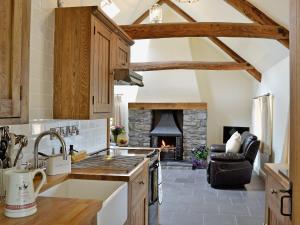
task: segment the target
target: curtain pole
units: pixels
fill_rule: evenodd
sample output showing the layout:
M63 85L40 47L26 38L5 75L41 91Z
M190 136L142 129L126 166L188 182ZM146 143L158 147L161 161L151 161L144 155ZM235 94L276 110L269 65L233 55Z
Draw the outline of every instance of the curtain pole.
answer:
M263 95L262 95L252 98L255 99L262 97L269 96L272 94L268 93Z

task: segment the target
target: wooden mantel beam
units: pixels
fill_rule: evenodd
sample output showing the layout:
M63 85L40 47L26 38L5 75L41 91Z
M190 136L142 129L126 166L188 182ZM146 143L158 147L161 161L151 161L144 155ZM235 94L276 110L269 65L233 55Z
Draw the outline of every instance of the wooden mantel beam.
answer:
M225 0L225 2L226 2L237 10L241 13L248 17L252 21L262 25L270 25L279 26L279 24L277 23L265 14L260 10L250 3L249 1L245 0ZM289 39L286 39L282 40L277 40L286 47L289 48ZM283 28L285 33L289 34L289 31L285 28L281 27Z
M131 63L130 68L135 71L147 71L168 70L175 70L179 69L190 70L246 70L253 69L253 67L249 64L245 63L227 62L208 62L186 61L171 61L169 62L149 62L135 63Z
M265 25L251 24L247 23L234 23L212 22L195 22L193 23L172 23L150 24L144 24L124 25L120 27L133 39L148 39L163 38L186 37L239 37L256 38L279 39L288 39L288 33L286 34L283 28L279 26Z
M159 103L146 102L148 103L140 102L132 102L128 103L128 108L131 110L189 110L193 109L202 110L207 110L208 106L209 105L205 102L193 102L187 103L189 102L182 103L178 102L174 103L167 102Z

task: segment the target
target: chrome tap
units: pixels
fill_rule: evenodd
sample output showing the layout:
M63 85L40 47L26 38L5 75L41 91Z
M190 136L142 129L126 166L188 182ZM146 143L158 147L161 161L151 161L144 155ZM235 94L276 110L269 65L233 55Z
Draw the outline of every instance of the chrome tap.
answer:
M38 150L39 144L41 140L43 137L48 135L50 136L52 135L57 137L60 142L62 146L62 152L64 161L65 160L67 160L67 155L66 144L63 138L55 131L46 131L44 132L43 132L36 138L34 146L34 166L33 164L34 169L37 169L38 167Z

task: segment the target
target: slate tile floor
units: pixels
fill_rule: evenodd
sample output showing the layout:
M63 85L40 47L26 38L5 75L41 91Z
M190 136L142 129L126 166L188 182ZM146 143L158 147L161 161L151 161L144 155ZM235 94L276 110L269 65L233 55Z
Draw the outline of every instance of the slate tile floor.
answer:
M186 167L163 167L162 171L163 183L163 202L160 208L160 224L163 225L262 225L264 220L264 210L265 198L263 189L264 185L260 178L256 176L252 179L252 183L242 190L217 190L210 187L206 180L206 170L192 170Z

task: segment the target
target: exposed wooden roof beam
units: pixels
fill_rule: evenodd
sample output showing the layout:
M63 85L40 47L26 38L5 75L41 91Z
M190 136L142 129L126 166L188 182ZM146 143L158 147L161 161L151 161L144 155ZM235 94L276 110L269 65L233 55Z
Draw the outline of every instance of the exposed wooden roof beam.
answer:
M216 44L231 57L237 62L240 62L249 64L246 60L241 57L236 53L228 46L222 42L222 41L217 38L213 37L208 38ZM172 1L168 0L162 0L157 2L163 4L165 3L166 4L176 12L184 18L189 22L198 22L188 14L174 3ZM247 72L257 80L260 82L261 80L261 74L254 66L253 69L248 69ZM146 19L149 14L149 10L148 10L134 22L134 24L138 24L142 22L145 18Z
M198 22L183 10L170 0L165 0L165 4L166 4L172 9L185 19L189 22Z
M277 23L261 11L249 2L246 0L225 0L225 1L237 10L246 16L252 21L262 25L270 25L279 26L279 24ZM286 39L282 40L277 40L281 43L288 48L289 48L289 39ZM288 34L289 32L287 29L282 27L283 30L284 28L284 32Z
M211 38L209 39L225 52L233 59L237 62L240 63L249 63L235 52L220 40L217 38ZM260 72L252 66L254 68L250 69L247 69L247 72L253 76L256 80L261 81L261 78L262 76Z
M149 39L162 38L185 37L238 37L257 38L280 39L288 39L288 34L284 33L280 26L264 25L253 24L245 23L234 23L212 22L197 23L172 23L150 24L143 24L125 25L120 27L133 39Z
M237 62L242 63L246 63L250 64L247 61L240 56L228 46L216 37L210 37L209 39L225 52L233 59ZM196 20L179 7L176 4L169 0L165 0L165 3L176 12L181 16L187 20L189 22L197 22ZM247 72L260 82L261 80L261 74L258 70L253 67L253 69L247 70Z
M147 71L168 70L175 70L179 69L190 70L247 70L252 69L254 68L250 65L246 63L228 62L207 62L187 61L172 61L168 62L152 62L132 63L129 67L135 71Z

